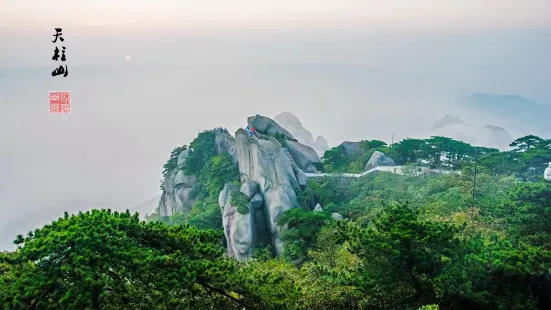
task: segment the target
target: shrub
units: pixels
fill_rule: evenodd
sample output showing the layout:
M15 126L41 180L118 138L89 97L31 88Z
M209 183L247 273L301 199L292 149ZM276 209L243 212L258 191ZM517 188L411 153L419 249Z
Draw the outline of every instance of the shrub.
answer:
M246 196L240 192L235 192L231 194L231 199L230 201L231 205L236 207L238 212L241 214L247 214L249 211L249 202L247 196Z

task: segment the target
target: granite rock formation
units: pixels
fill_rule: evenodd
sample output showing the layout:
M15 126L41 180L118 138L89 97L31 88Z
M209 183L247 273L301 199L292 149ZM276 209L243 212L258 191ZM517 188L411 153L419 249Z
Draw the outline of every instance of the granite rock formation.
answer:
M255 242L255 227L254 212L249 211L245 214L238 213L237 206L231 205L231 195L239 192L239 187L232 184L226 184L224 188L220 193L219 198L219 203L221 208L223 224L227 246L228 255L238 260L245 260L253 256Z
M287 210L299 207L297 196L307 185L308 179L307 173L315 173L320 162L319 156L313 148L298 142L289 131L268 117L258 115L247 118L249 127L255 127L256 133L253 137L241 128L233 136L220 130L214 131L216 135L214 140L216 152L229 154L239 169L241 185L227 183L219 194L218 201L221 213L228 255L239 260L246 260L253 255L255 248L270 245L276 255L280 255L284 249L280 234L286 228L277 224L280 215ZM185 174L186 161L194 152L189 147L178 155L176 167L167 172L163 184L159 208L160 216L169 216L179 211L189 211L193 202L193 189L197 184L195 176ZM232 194L244 196L232 200ZM243 199L247 200L247 208L243 204Z
M361 154L360 142L356 142L346 141L339 145L343 150L346 157L350 160L354 160L358 158Z
M379 151L375 151L372 155L369 160L366 164L364 170L366 171L374 168L380 166L394 166L396 165L393 159L390 158L385 156L385 154Z
M250 137L244 130L241 129L236 132L235 140L240 173L242 182L253 181L259 185L259 191L262 195L264 199L264 210L266 219L266 223L270 233L271 243L277 256L281 254L283 245L280 236L280 231L285 228L277 226L277 221L280 215L287 210L298 207L298 203L296 193L301 191L289 159L280 143L275 139L269 136L263 137L267 140ZM272 128L278 128L271 123Z
M176 168L168 172L163 180L162 193L159 202L159 212L162 217L170 216L179 211L189 211L194 202L192 191L196 183L196 176L186 175L184 171L187 159L193 152L192 148L187 148L178 155L177 159ZM229 154L232 158L237 166L237 159L234 139L230 134L219 132L215 132L215 146L218 154L225 153Z
M295 140L294 136L288 131L273 120L267 117L259 115L248 117L247 121L249 128L254 127L258 133L265 134L273 136L277 134L283 134L286 138L291 140Z

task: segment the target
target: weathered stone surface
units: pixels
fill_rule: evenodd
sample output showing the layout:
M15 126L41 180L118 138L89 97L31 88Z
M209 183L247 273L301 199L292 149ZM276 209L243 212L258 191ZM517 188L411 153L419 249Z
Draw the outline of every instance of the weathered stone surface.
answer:
M190 188L180 187L175 190L175 199L177 207L177 209L181 209L185 211L190 211L193 203L195 201L193 201L191 193L192 193L192 188Z
M361 154L360 142L356 142L344 141L340 146L343 150L346 157L350 160L354 160L358 158Z
M317 204L316 205L314 209L313 212L322 212L324 211L319 203Z
M227 133L215 132L216 136L215 137L215 145L217 153L218 154L226 153L230 155L231 156L234 163L237 164L237 158L236 151L235 142L233 137Z
M550 161L548 168L545 169L544 174L544 179L548 181L551 181L551 163Z
M174 196L174 179L177 171L172 169L166 176L164 182L164 189L159 205L159 212L162 217L170 216L176 212L176 204Z
M296 172L296 176L298 183L301 187L303 187L307 186L308 182L308 176L301 170L300 170Z
M179 186L183 187L193 187L195 184L196 180L195 176L191 176L185 175L183 171L179 170L176 174L176 175L173 182L175 188Z
M273 120L267 117L263 116L257 114L256 116L252 116L248 118L248 124L250 128L254 127L258 133L264 134L275 135L276 133L283 134L290 140L295 140L294 136L288 131Z
M247 181L243 183L240 189L240 192L244 194L250 200L253 196L259 192L259 187L257 183L253 181Z
M396 165L393 159L390 158L385 156L384 153L383 153L379 151L375 151L370 158L368 162L367 162L364 170L369 170L379 166L394 166Z
M236 206L231 206L231 194L238 191L238 187L231 184L226 184L226 185L219 195L219 202L225 202L225 204L220 206L222 210L222 216L225 236L226 238L228 255L238 260L245 260L253 256L255 240L255 229L254 212L249 212L246 214L240 214L237 210Z
M177 162L177 167L178 169L182 169L185 165L185 162L187 158L191 155L192 151L190 148L187 148L187 149L181 152L178 157Z
M308 146L302 144L298 142L286 140L284 145L288 150L291 155L297 164L299 168L306 172L310 172L315 173L317 170L315 163L320 163L321 161L318 155L314 149Z
M343 220L344 219L342 215L338 213L332 213L331 216L334 220L339 221Z
M255 194L249 202L249 209L252 210L254 209L255 210L262 208L264 201L264 199L262 195L260 194Z
M226 183L223 188L219 195L219 199L218 202L220 207L223 208L230 199L230 196L232 192L237 191L239 190L239 186L231 183Z
M272 244L277 255L281 254L282 250L282 243L280 237L280 230L285 228L277 226L277 220L281 213L289 209L298 207L297 197L295 191L300 192L301 190L292 169L291 165L280 144L275 139L261 140L250 137L243 129L237 131L235 139L240 173L243 182L249 181L253 181L259 184L259 189L264 198L266 221L271 234Z

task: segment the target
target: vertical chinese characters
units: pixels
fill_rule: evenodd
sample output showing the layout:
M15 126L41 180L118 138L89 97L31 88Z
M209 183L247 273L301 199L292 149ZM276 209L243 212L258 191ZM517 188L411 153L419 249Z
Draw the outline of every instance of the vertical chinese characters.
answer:
M65 53L66 47L64 46L61 47L61 56L60 53L60 49L56 46L54 51L54 55L51 60L57 61L61 60L62 62L66 62L66 57ZM67 64L64 65L62 64L52 72L52 76L54 77L59 75L63 75L64 78L68 75L68 71ZM56 33L53 36L55 37L52 43L56 43L59 39L60 42L64 42L64 38L62 36L62 28L55 28Z

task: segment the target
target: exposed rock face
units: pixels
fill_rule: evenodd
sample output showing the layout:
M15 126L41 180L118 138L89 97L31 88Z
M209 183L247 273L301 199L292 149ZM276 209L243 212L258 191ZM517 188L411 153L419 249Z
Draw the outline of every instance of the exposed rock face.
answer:
M319 203L317 204L316 205L314 209L313 212L322 212L324 211Z
M177 167L178 169L182 169L185 165L185 162L188 157L191 156L192 151L191 148L187 148L187 149L181 152L178 157L177 162Z
M369 170L379 166L394 166L396 165L393 159L390 158L385 156L384 153L383 153L379 151L375 151L370 158L368 162L367 162L364 170Z
M288 131L273 120L267 117L263 116L257 114L256 116L252 116L248 118L248 125L250 128L255 127L255 129L258 133L272 135L278 134L282 134L286 136L289 140L295 140L294 136Z
M236 206L231 205L231 194L238 192L239 187L232 184L226 184L219 196L219 201L222 211L222 216L225 235L227 243L227 247L228 255L238 260L245 260L249 258L253 255L255 241L254 212L249 212L246 214L240 214L237 210Z
M243 183L240 189L240 192L247 196L247 197L249 200L258 193L259 189L259 187L257 183L252 181L247 181Z
M182 186L184 187L191 188L195 184L196 180L195 176L191 176L185 175L183 171L182 170L178 170L174 179L174 187Z
M170 216L179 210L189 211L193 203L192 194L191 196L192 189L196 182L195 176L187 176L182 169L184 168L186 159L192 154L192 150L189 148L180 153L177 159L177 168L169 172L166 176L163 183L163 192L159 204L159 212L162 217Z
M274 117L274 121L275 121L289 131L299 142L312 148L317 152L318 156L323 156L324 152L329 149L327 142L322 136L318 136L314 142L313 136L311 132L304 128L302 124L296 116L288 112L284 112Z
M318 155L315 150L308 146L298 143L300 142L285 140L285 146L297 164L299 168L306 172L315 172L317 171L315 163L320 163L321 161Z
M176 212L176 203L174 197L174 179L177 172L178 171L174 170L169 172L165 178L164 183L164 187L159 204L159 212L162 217L170 216Z
M244 130L240 129L236 133L235 141L242 182L253 181L259 185L259 191L262 195L264 199L264 209L267 225L271 235L271 242L277 255L280 255L282 251L282 242L280 236L280 230L285 229L276 224L280 215L287 210L298 207L297 195L295 191L300 192L300 187L293 171L291 164L282 147L278 141L270 137L266 140L258 139L250 137ZM257 129L259 131L274 124L271 123L266 126L261 127Z
M358 158L361 154L360 142L356 142L344 141L340 146L343 150L346 157L350 160L354 160Z
M337 221L340 221L344 219L342 215L338 213L333 213L331 214L331 218L332 218Z
M303 171L299 170L298 172L297 170L296 176L298 183L301 187L301 188L307 186L308 182L308 177Z
M551 161L548 166L549 167L545 169L544 174L544 179L548 181L551 181Z
M185 175L184 170L187 158L192 155L193 151L190 147L178 154L176 168L168 172L163 182L163 192L159 204L159 212L162 217L170 216L180 210L187 211L191 210L194 200L192 196L192 190L196 183L196 177L191 175ZM232 157L234 163L237 165L237 157L235 147L235 142L233 137L227 133L215 131L215 146L218 154L227 153Z
M227 133L215 132L216 136L215 138L215 142L216 150L218 154L226 153L230 155L232 158L234 163L237 164L237 158L236 151L235 142L233 137Z

